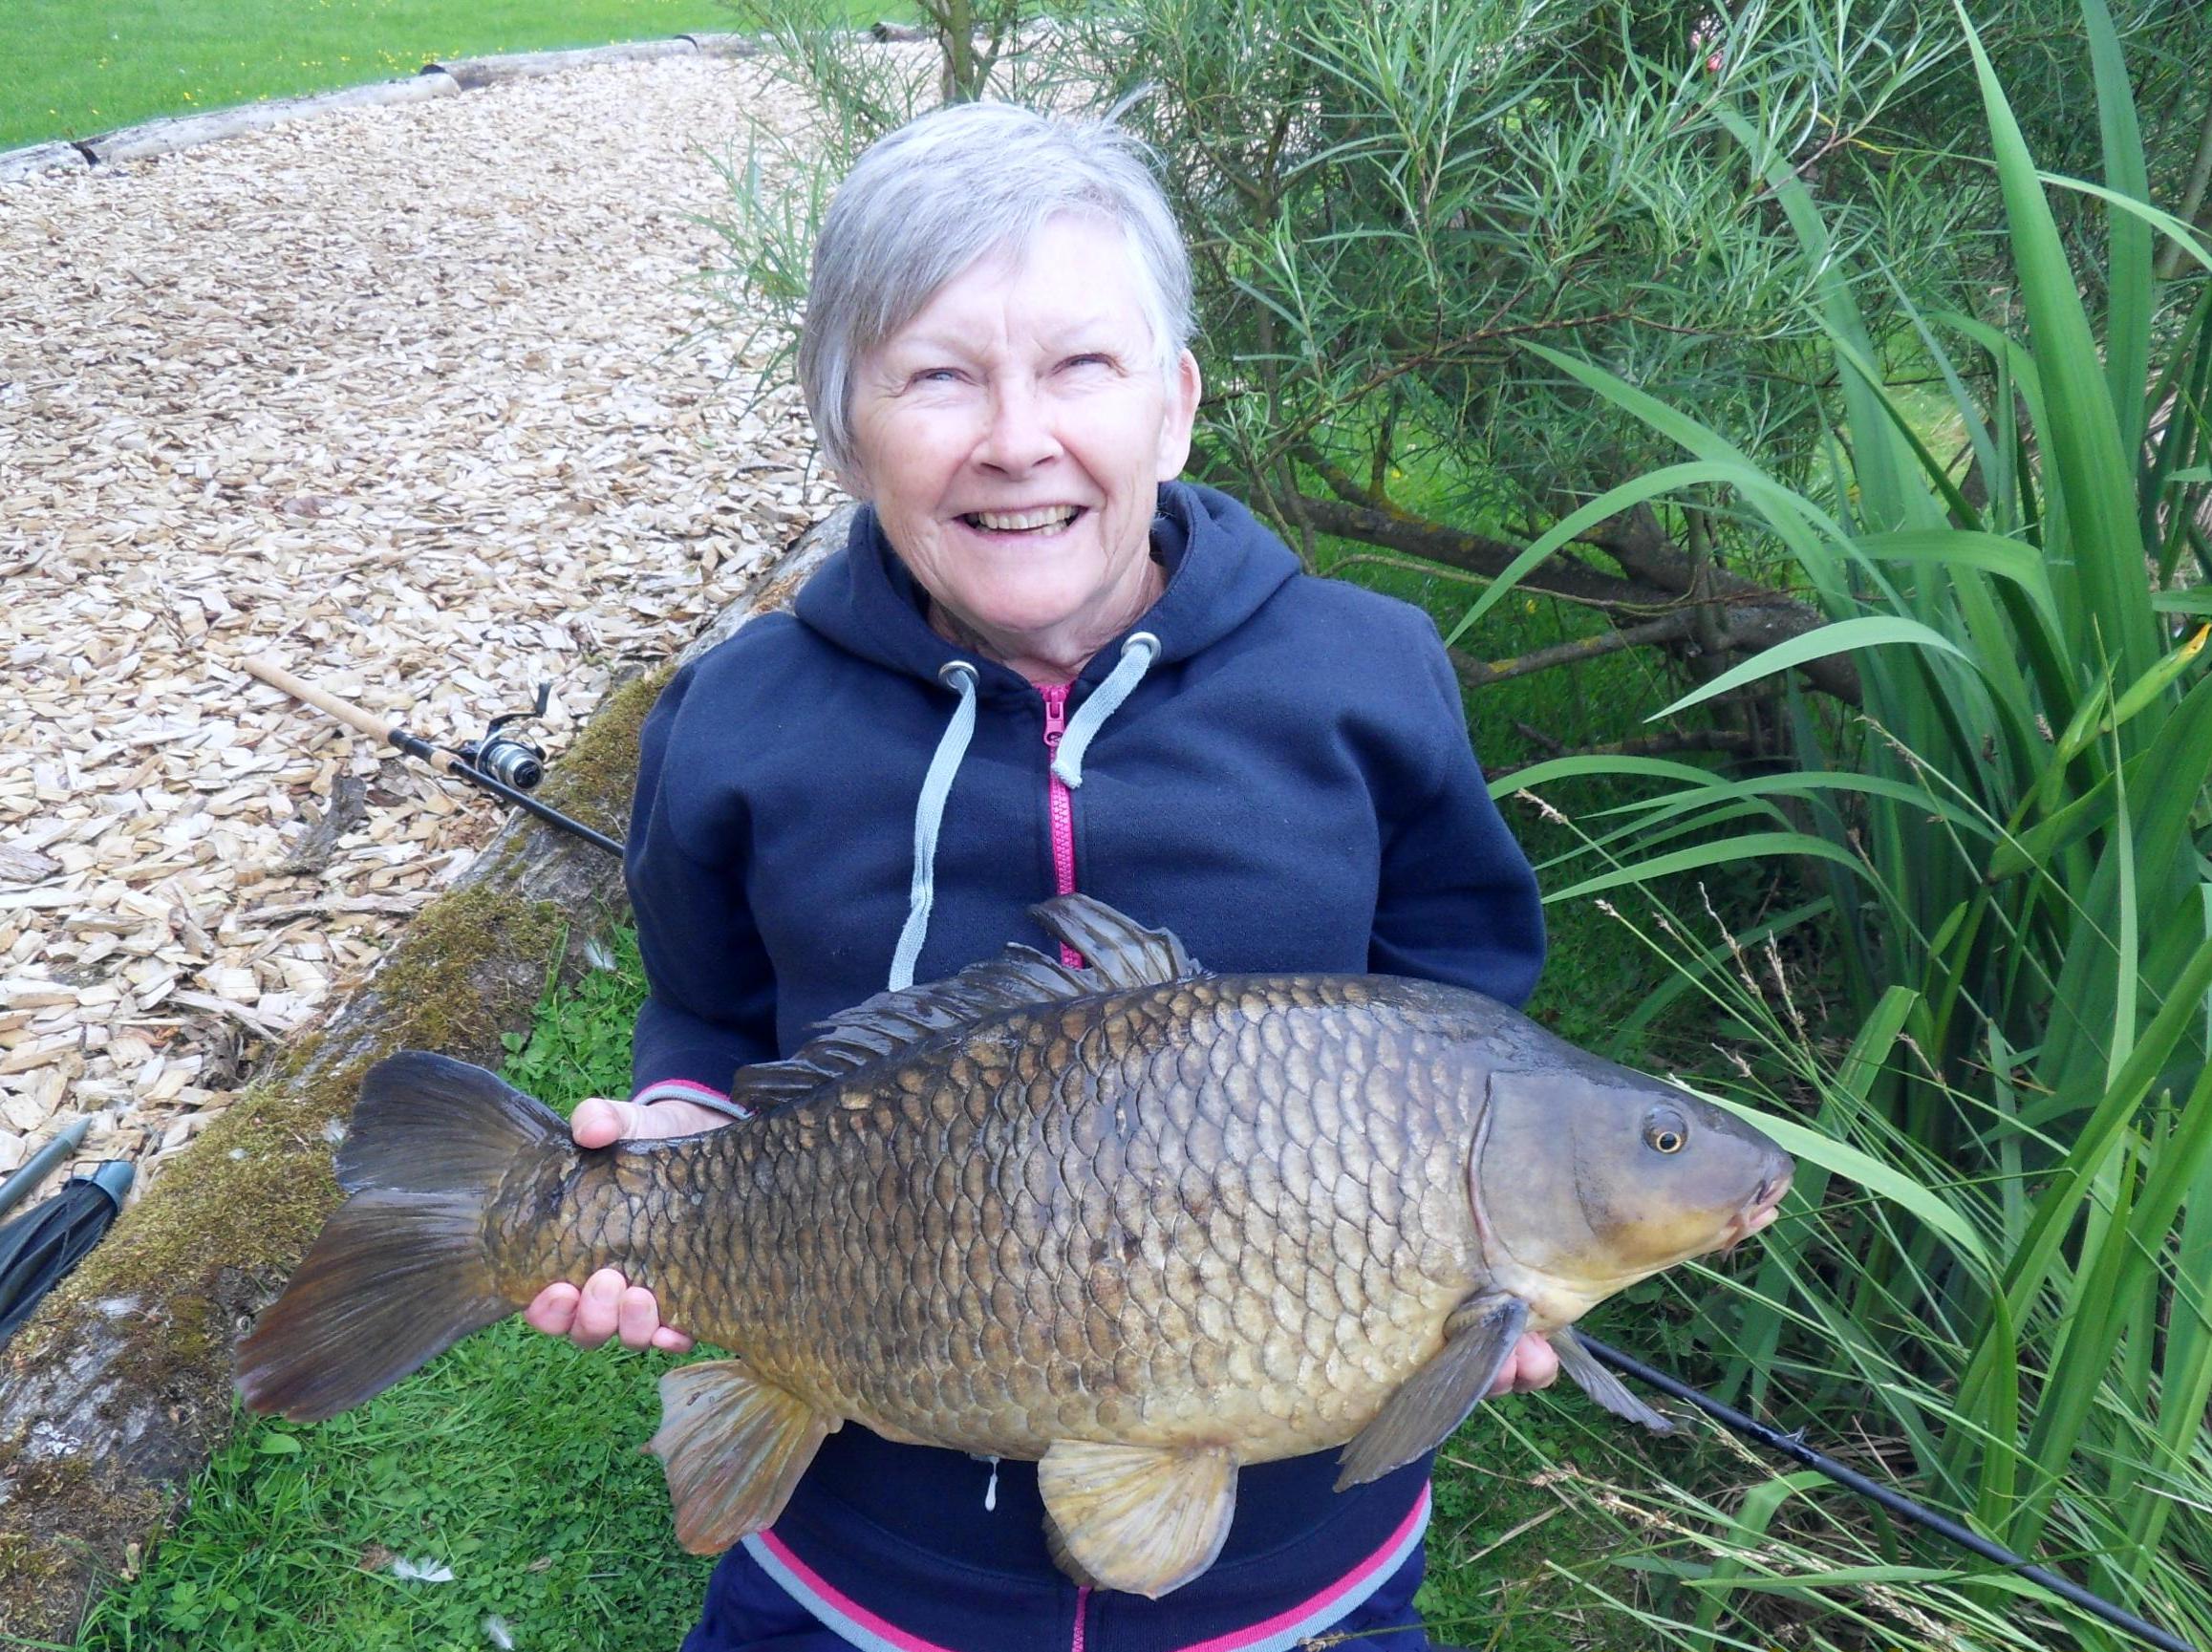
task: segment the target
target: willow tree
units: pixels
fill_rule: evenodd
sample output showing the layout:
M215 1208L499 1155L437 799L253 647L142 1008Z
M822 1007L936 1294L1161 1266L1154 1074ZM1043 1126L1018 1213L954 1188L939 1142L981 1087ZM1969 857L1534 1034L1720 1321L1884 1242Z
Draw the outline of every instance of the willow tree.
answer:
M1569 640L1498 659L1459 655L1471 684L1638 647L1664 649L1692 676L1707 676L1821 620L1775 579L1762 539L1718 488L1688 487L1587 517L1593 503L1684 458L1668 438L1546 364L1531 342L1595 363L1722 433L1772 475L1815 493L1850 486L1850 456L1837 440L1813 268L1771 182L1780 168L1806 183L1878 318L1918 309L2000 313L2008 303L1994 186L1979 158L1954 151L1982 127L1949 0L1788 0L1702 11L1635 0L1133 0L1029 14L1020 0L977 0L962 13L967 50L884 54L780 10L787 68L820 97L824 118L802 149L741 167L733 274L790 319L824 192L866 142L942 97L976 92L1120 115L1153 143L1194 256L1208 391L1193 466L1270 514L1311 560L1335 540L1487 579L1550 536L1560 540L1520 582L1583 612ZM2203 8L2153 4L2120 16L2161 201L2186 217L2203 208L2208 92L2200 73L2212 34ZM2025 120L2054 170L2096 153L2087 56L2073 0L2007 0L1975 19L2014 83L2031 89ZM1875 340L1895 378L1931 372L1903 322ZM1856 700L1851 664L1835 656L1805 667L1814 688ZM1719 742L1756 743L1771 730L1748 702ZM814 184L794 193L763 186L792 165ZM942 44L950 12L924 7Z

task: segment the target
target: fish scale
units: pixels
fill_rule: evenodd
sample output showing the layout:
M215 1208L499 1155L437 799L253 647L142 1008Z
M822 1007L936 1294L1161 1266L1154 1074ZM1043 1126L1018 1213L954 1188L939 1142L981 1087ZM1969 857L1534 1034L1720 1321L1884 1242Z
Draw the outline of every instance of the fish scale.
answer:
M1081 969L1018 946L950 979L858 1005L786 1061L740 1072L732 1090L757 1116L699 1136L577 1151L558 1118L478 1068L415 1052L373 1068L336 1169L349 1197L240 1350L240 1387L249 1406L311 1421L361 1402L467 1333L527 1303L543 1282L613 1267L653 1292L665 1318L733 1354L666 1374L656 1435L682 1543L709 1553L772 1523L827 1432L855 1420L894 1440L1038 1462L1048 1545L1077 1580L1159 1596L1204 1571L1227 1537L1239 1466L1342 1445L1341 1486L1373 1479L1438 1446L1504 1369L1524 1329L1551 1336L1564 1368L1605 1407L1667 1427L1578 1348L1564 1326L1625 1283L1765 1225L1789 1180L1789 1160L1754 1129L1686 1093L1575 1050L1503 1005L1450 986L1372 976L1209 976L1168 935L1072 894L1037 911Z

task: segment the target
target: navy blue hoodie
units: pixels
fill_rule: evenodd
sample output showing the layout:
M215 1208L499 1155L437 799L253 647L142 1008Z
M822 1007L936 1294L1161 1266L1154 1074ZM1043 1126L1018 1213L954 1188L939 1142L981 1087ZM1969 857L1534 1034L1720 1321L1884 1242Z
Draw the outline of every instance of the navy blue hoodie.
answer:
M1151 538L1168 585L1135 628L1159 638L1158 657L1091 741L1071 798L1076 888L1178 936L1210 969L1382 972L1456 983L1519 1005L1535 984L1544 942L1534 875L1491 801L1469 745L1456 680L1431 621L1409 605L1300 572L1295 556L1232 498L1203 486L1165 483ZM627 868L651 991L634 1034L637 1093L725 1092L737 1066L790 1053L824 1018L882 990L910 901L916 797L958 698L939 672L965 656L977 673L977 721L948 795L934 858L935 898L914 978L938 979L1015 940L1051 945L1025 909L1056 890L1044 697L1015 671L963 654L929 627L922 594L863 509L845 547L805 585L791 614L762 617L677 676L648 720ZM747 1541L755 1558L848 1639L887 1647L1264 1652L1327 1627L1419 1546L1428 1459L1339 1494L1332 1452L1244 1469L1224 1554L1206 1574L1159 1601L1080 1591L1050 1565L1033 1466L891 1444L852 1423L828 1438L773 1531ZM1101 651L1067 692L1076 710L1122 657L1119 638Z

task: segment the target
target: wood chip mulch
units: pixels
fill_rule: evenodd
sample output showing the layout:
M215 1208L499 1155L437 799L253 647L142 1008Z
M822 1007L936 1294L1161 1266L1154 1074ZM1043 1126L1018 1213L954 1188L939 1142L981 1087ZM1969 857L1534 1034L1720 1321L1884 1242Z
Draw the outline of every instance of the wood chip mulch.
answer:
M94 1119L80 1161L138 1158L140 1188L218 1112L254 1058L343 998L403 922L455 877L496 826L499 805L287 699L238 670L256 654L439 742L466 740L549 680L556 698L535 737L555 754L628 661L667 657L770 555L834 503L793 393L748 401L754 378L699 276L719 245L691 215L724 211L727 190L714 167L756 120L797 123L797 101L755 64L679 58L570 72L427 103L354 110L146 161L0 184L0 1172L81 1111Z

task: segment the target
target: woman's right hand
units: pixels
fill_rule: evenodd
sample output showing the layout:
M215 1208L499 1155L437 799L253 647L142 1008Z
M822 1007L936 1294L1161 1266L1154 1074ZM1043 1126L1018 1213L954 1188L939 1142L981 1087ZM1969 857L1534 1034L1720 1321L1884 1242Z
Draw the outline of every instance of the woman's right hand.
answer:
M592 1349L617 1336L625 1347L683 1352L695 1345L690 1335L662 1322L655 1295L643 1286L631 1285L623 1274L610 1266L591 1275L581 1287L562 1280L546 1286L524 1311L524 1321L540 1332L568 1338L578 1348ZM604 1148L622 1140L654 1139L700 1133L734 1122L725 1114L675 1098L648 1105L591 1097L578 1104L570 1120L572 1137L580 1148Z

